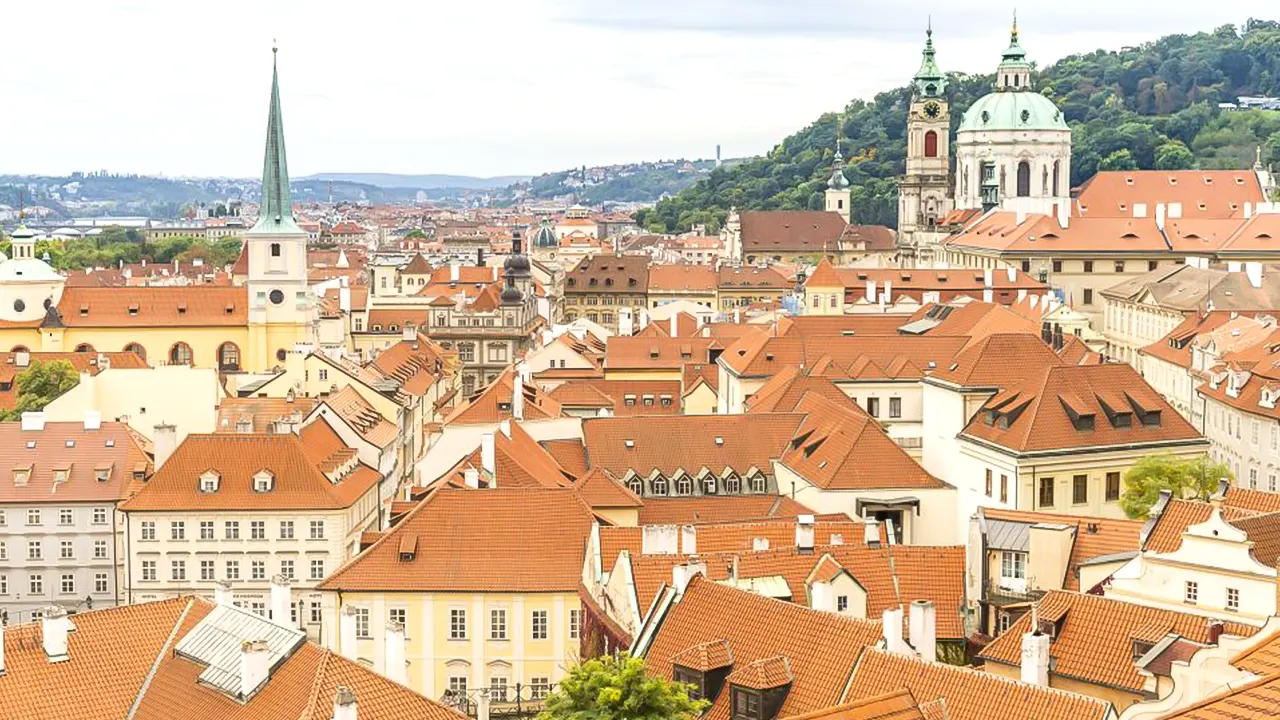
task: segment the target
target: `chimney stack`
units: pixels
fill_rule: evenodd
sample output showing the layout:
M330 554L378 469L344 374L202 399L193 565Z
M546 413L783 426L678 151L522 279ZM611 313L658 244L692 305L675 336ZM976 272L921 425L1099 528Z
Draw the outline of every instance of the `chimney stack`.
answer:
M797 549L800 554L808 554L814 552L815 542L815 519L813 515L809 514L802 514L797 517L797 522L795 528L795 541Z
M481 435L481 454L482 470L488 480L494 478L496 458L495 452L495 438L493 432L488 432Z
M903 654L905 650L902 633L903 627L903 612L900 606L893 606L883 611L882 628L886 651Z
M523 421L524 417L524 379L521 372L517 369L513 374L512 383L513 381L512 410L512 417L518 421Z
M229 580L215 581L214 596L216 604L229 606L233 605L233 600L232 585Z
M459 265L455 262L450 261L450 282L455 284L459 282L460 278L460 272Z
M876 280L866 280L866 287L865 298L868 303L872 303L876 302L877 296L876 285L877 287Z
M676 590L678 594L682 594L693 577L700 574L705 575L706 571L705 565L701 563L691 562L687 564L681 564L673 566L673 586Z
M824 612L835 612L834 590L831 584L827 582L815 582L811 585L810 592L810 605L811 609Z
M669 320L670 326L669 333L672 338L678 337L678 317L679 313L677 311L671 315Z
M405 323L402 328L402 341L413 342L417 340L417 329L415 325L411 323Z
M1007 280L1010 284L1016 282L1016 277L1017 269L1011 265L1006 267Z
M101 430L102 416L100 411L96 410L89 410L85 413L83 426L85 431Z
M278 574L271 577L270 586L271 618L278 625L295 629L291 615L291 579Z
M914 600L909 607L910 618L909 625L909 632L912 645L921 658L930 662L936 661L936 610L931 600Z
M269 672L269 659L270 655L269 646L266 640L246 640L241 643L240 666L241 698L247 699L254 694L257 689L267 681Z
M875 518L867 517L864 521L864 541L865 545L871 548L877 548L881 545L881 540L879 524Z
M174 452L177 445L176 426L168 424L158 424L154 426L153 441L154 465L157 472Z
M695 525L684 525L681 530L681 552L686 555L696 555L697 551L697 530Z
M21 423L20 427L22 431L43 431L45 424L45 416L42 410L37 412L23 412L21 415Z
M405 626L397 622L388 622L386 628L385 659L385 673L388 678L403 685L407 685L406 651L405 646Z
M357 657L357 629L356 625L357 615L357 609L353 606L344 606L339 616L339 629L340 653L349 660L356 661Z
M1224 624L1221 620L1215 619L1210 619L1208 626L1208 645L1217 645L1224 629Z
M354 693L348 688L344 686L339 686L334 699L332 720L357 720L357 702Z
M1251 287L1258 289L1262 287L1263 279L1263 267L1261 262L1252 261L1244 263L1244 270Z
M53 606L45 609L41 622L42 629L43 647L49 662L54 663L68 660L68 635L70 622L64 608Z
M1033 604L1031 614L1031 631L1022 635L1020 678L1022 682L1048 687L1049 683L1049 664L1051 641L1050 636L1041 632L1038 628L1038 608Z
M468 468L463 471L464 481L467 488L472 489L478 489L479 474L478 471L473 468Z
M6 674L5 655L5 636L5 626L0 623L0 677L2 677Z

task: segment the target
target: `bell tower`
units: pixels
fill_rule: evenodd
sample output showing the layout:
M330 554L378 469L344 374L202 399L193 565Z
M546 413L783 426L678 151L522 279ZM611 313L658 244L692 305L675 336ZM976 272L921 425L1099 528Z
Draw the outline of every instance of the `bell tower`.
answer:
M927 30L922 63L912 82L912 95L907 122L907 150L904 175L899 190L898 245L905 264L932 263L932 247L938 240L938 221L952 209L952 200L949 194L950 158L950 110L946 95L947 79L936 63L931 24Z
M245 236L248 257L249 355L248 368L264 369L283 362L285 356L297 343L312 343L316 305L310 294L307 281L307 233L296 224L293 216L276 63L277 49L273 47L273 73L267 127L259 218Z

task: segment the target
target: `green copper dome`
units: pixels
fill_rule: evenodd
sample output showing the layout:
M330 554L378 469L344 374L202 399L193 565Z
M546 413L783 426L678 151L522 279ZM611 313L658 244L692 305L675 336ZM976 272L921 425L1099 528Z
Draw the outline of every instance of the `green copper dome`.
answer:
M841 152L837 150L834 161L834 167L833 172L828 181L828 188L835 190L844 190L850 188L850 183L845 176L843 172L844 161Z
M1032 91L1017 92L996 92L990 93L975 101L964 114L957 132L974 131L1035 130L1054 130L1069 131L1060 109L1047 97Z
M945 92L947 81L945 76L937 64L932 39L931 20L927 32L926 46L922 52L922 63L913 80L916 94L922 97L939 97Z

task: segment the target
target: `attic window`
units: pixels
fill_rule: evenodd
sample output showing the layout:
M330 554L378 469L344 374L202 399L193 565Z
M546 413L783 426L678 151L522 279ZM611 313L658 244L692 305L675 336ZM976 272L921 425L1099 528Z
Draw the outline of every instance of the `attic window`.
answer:
M1202 211L1206 210L1207 206L1205 202L1201 202L1199 203L1198 204L1198 209Z
M1237 177L1236 176L1235 181L1237 185L1244 185L1245 183L1244 179L1241 177Z
M89 305L81 305L79 308L79 316L83 317L87 316L89 312Z
M254 492L263 493L271 491L274 486L274 474L267 470L263 470L256 474L253 479L253 486Z
M399 559L403 562L413 561L416 557L417 541L416 535L406 534L401 540L399 546Z
M1212 177L1206 175L1203 179L1205 185L1212 185Z
M73 439L67 439L65 442L65 447L70 448L74 448L77 442Z
M634 440L630 439L624 439L624 446L629 449L634 448L635 444Z
M1132 186L1134 183L1134 178L1130 176L1129 176L1125 178L1126 185L1128 185Z
M1176 185L1177 183L1177 178L1172 176L1168 178L1168 181L1170 185Z
M200 492L205 493L212 493L218 490L220 482L220 475L215 471L209 471L200 476L199 483ZM135 468L135 479L139 473Z
M1135 639L1131 639L1132 660L1136 662L1147 654L1154 647L1153 643L1148 642L1134 638Z
M27 485L30 478L31 471L31 467L30 466L23 468L17 468L13 469L13 481L15 486L22 487Z
M180 315L184 315L187 311L187 306L184 302L178 306L177 310Z
M111 466L101 467L95 468L94 475L97 482L104 483L109 480L111 472Z
M128 309L129 315L132 316L137 316L139 312L139 306L136 304L131 304Z
M55 484L66 483L69 477L70 468L58 468L53 471L53 479Z
M722 436L716 436L714 440L715 444L718 446L723 446L724 444L724 440Z
M637 284L637 280L633 278L631 278L627 281L629 286L634 286Z
M590 286L596 286L598 283L598 279L596 278L590 278L588 282Z
M1123 239L1137 239L1140 237L1136 234L1131 232L1127 232L1120 237Z

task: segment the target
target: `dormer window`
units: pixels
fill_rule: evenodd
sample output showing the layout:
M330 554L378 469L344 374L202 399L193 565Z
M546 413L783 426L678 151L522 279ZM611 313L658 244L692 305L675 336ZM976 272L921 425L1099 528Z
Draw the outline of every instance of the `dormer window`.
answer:
M14 485L20 487L26 486L29 481L31 473L31 466L21 468L15 468L13 471L13 477Z
M111 472L111 466L101 467L95 468L94 472L95 480L100 483L104 483L109 481Z
M1154 647L1153 643L1148 642L1135 638L1131 639L1132 659L1135 663L1147 654Z
M69 478L70 469L68 466L63 468L56 468L53 472L53 479L55 484L61 484L67 482Z
M254 492L261 493L270 492L274 486L274 474L267 470L263 470L254 475L253 481L253 486Z
M199 482L200 492L205 493L214 493L219 489L220 483L220 474L212 470L200 475Z

